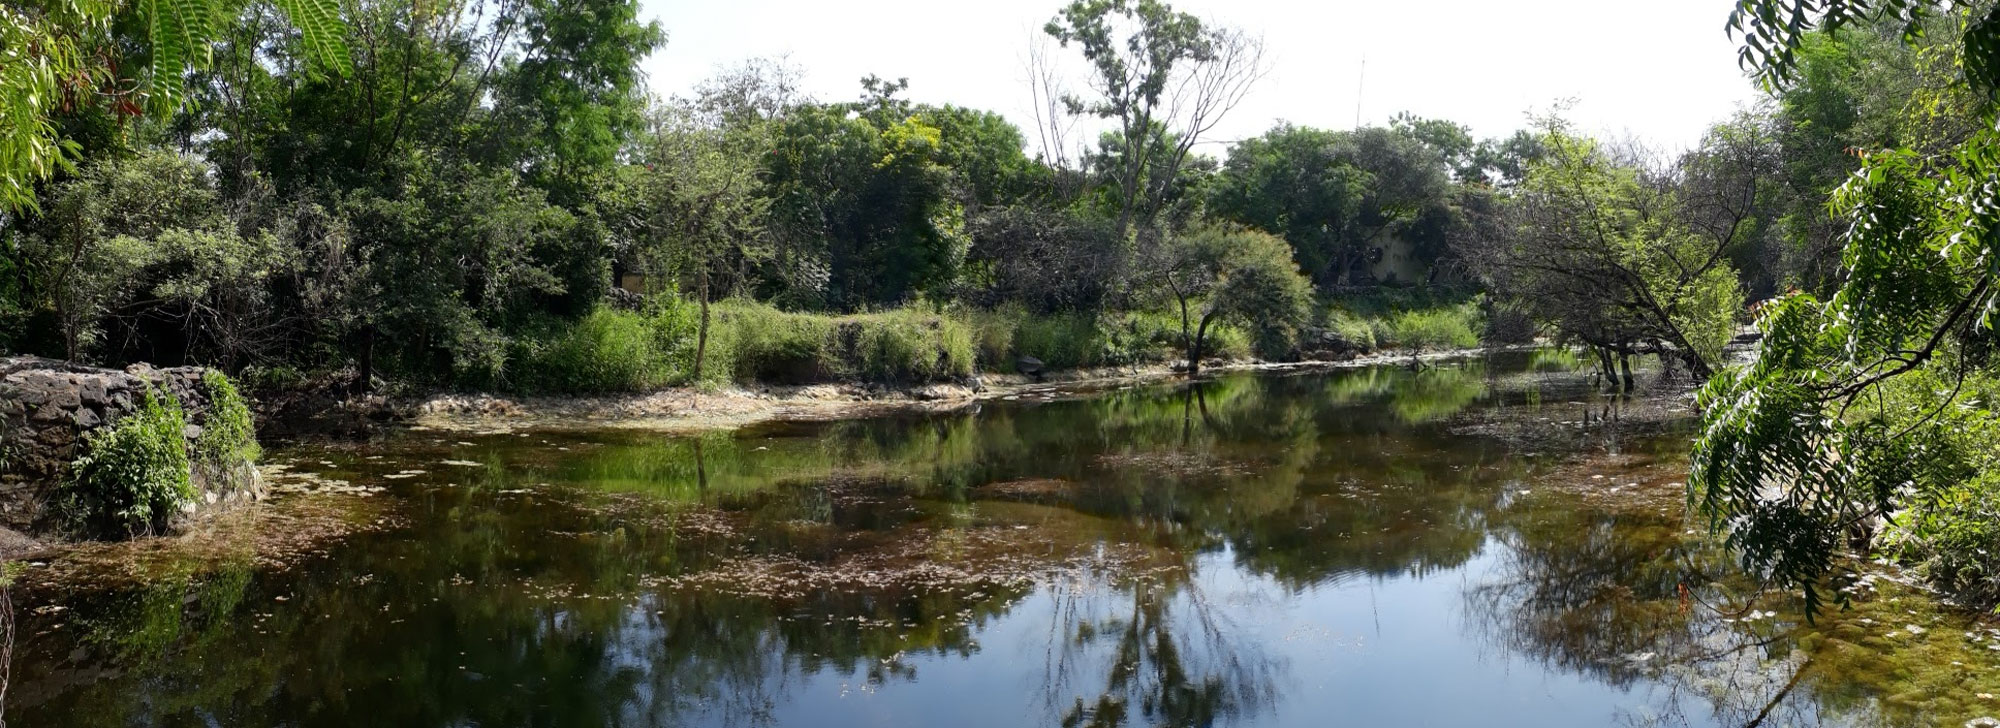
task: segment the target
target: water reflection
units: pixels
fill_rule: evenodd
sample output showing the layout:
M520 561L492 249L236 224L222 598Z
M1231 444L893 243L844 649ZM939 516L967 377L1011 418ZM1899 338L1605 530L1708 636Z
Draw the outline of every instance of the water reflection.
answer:
M1517 359L1131 388L1086 397L1036 396L950 413L760 426L736 432L670 437L635 432L456 434L417 432L363 448L299 448L279 455L330 478L380 485L403 526L353 537L287 569L244 556L170 563L126 586L30 585L7 713L25 725L923 725L1322 725L1335 715L1364 724L1743 724L1779 694L1774 715L1801 725L1867 723L1882 716L1859 669L1797 680L1796 626L1782 618L1742 619L1722 578L1728 566L1680 523L1670 429L1622 428L1578 415L1607 406L1556 359ZM1652 496L1605 498L1590 476L1605 471ZM1574 433L1567 445L1514 436L1532 430ZM1443 684L1454 700L1427 699Z

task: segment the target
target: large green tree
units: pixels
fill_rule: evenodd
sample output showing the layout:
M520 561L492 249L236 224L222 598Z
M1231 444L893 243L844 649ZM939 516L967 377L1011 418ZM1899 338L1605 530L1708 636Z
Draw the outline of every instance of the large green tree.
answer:
M1075 0L1045 26L1045 32L1065 46L1076 46L1090 66L1092 96L1065 95L1061 98L1069 113L1082 114L1111 122L1115 148L1125 150L1107 172L1107 182L1114 190L1118 235L1126 237L1134 226L1149 227L1163 207L1195 145L1241 101L1265 71L1261 42L1236 30L1205 26L1200 19L1157 0Z
M1623 163L1597 141L1577 135L1558 119L1545 120L1544 159L1533 165L1507 208L1511 231L1481 244L1474 263L1497 293L1567 337L1597 350L1608 376L1617 375L1630 387L1630 356L1651 353L1676 360L1698 377L1706 378L1719 365L1722 347L1731 339L1743 296L1726 254L1737 238L1728 210L1711 210L1710 205L1729 205L1728 190L1708 191L1679 183L1693 175L1651 173L1631 163ZM1623 372L1611 370L1614 356Z
M1952 88L1973 91L1978 129L1957 140L1926 135L1898 140L1905 147L1864 149L1860 169L1835 195L1832 206L1842 231L1838 285L1825 299L1805 292L1768 304L1758 323L1765 340L1754 364L1718 375L1702 392L1703 429L1694 451L1689 495L1752 571L1802 591L1810 607L1824 600L1824 579L1849 545L1865 547L1886 514L1926 512L1952 482L1930 470L1944 416L1960 411L1958 393L1968 375L1983 370L2000 294L2000 269L1994 268L2000 205L1991 181L2000 173L2000 136L1991 130L1991 90L2000 87L2000 25L1993 14L1970 3L1827 3L1780 0L1742 0L1731 19L1731 29L1745 41L1741 58L1775 89L1793 88L1814 67L1812 37L1876 23L1901 28L1913 43L1937 16L1964 30L1931 47L1953 59L1951 87L1918 99L1962 98ZM1913 104L1908 129L1948 129L1965 109L1949 103ZM1934 377L1939 384L1918 397L1900 396L1911 377Z
M1264 232L1223 225L1205 225L1167 236L1142 254L1138 275L1148 289L1161 293L1178 312L1187 375L1197 376L1214 330L1219 324L1232 323L1251 329L1259 353L1276 358L1289 352L1297 328L1305 322L1311 300L1311 285L1296 267L1283 240Z
M1299 263L1323 286L1361 282L1357 275L1379 257L1392 238L1410 245L1422 261L1434 265L1445 250L1454 214L1446 161L1438 152L1415 136L1379 127L1340 132L1281 124L1259 137L1246 140L1233 147L1210 196L1210 210L1217 215L1281 235L1294 246Z

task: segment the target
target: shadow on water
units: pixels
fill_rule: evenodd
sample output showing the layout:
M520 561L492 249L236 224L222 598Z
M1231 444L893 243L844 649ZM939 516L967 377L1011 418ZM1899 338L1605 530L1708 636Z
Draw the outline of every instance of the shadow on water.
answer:
M1601 397L1557 355L1538 353L1436 366L1216 379L1079 396L1043 394L946 413L766 425L683 437L624 431L466 435L416 431L364 447L300 447L274 456L320 479L385 487L376 497L398 525L311 547L317 557L274 561L253 550L149 560L143 573L57 581L26 575L6 715L20 725L818 725L1323 725L1336 717L1359 724L1746 725L1763 710L1767 725L1925 725L1924 713L1901 708L1880 664L1839 650L1877 647L1879 627L1803 626L1730 587L1729 564L1682 523L1677 482L1685 414ZM1931 614L1931 635L1955 634L1950 615ZM1964 680L1934 690L1981 689Z

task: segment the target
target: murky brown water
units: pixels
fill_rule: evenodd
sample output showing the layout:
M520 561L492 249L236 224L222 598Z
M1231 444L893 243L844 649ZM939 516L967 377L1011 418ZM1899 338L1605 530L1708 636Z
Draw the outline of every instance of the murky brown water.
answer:
M1143 387L1071 399L1000 401L959 412L818 423L780 423L693 437L632 432L402 433L366 446L283 448L270 456L322 493L288 496L275 509L339 509L358 530L336 539L308 538L308 517L265 522L295 539L214 533L190 548L149 547L134 574L82 580L73 575L132 560L79 554L31 569L14 593L16 629L4 715L10 726L932 726L1387 726L1822 725L1958 725L1998 706L1992 633L1892 587L1809 630L1776 599L1750 601L1729 586L1742 579L1681 520L1685 423L1660 422L1661 409L1579 428L1604 410L1579 377L1526 355L1464 362L1420 373L1392 368Z

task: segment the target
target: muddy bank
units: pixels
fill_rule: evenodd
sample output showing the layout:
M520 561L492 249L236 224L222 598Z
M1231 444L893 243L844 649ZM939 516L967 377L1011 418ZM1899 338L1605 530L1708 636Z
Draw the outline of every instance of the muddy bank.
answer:
M1065 398L1183 378L1180 368L1164 365L1058 371L1036 378L1015 374L984 373L968 381L897 387L878 384L739 385L708 392L682 386L651 393L591 396L511 396L491 394L447 394L401 404L397 417L376 417L377 422L396 420L420 428L474 432L534 429L628 428L667 431L692 431L735 428L775 420L816 420L857 418L899 411L944 411L973 405L981 401ZM1203 375L1242 372L1303 372L1392 365L1419 367L1442 361L1532 350L1532 345L1433 352L1390 352L1341 360L1278 363L1250 362L1205 366Z

